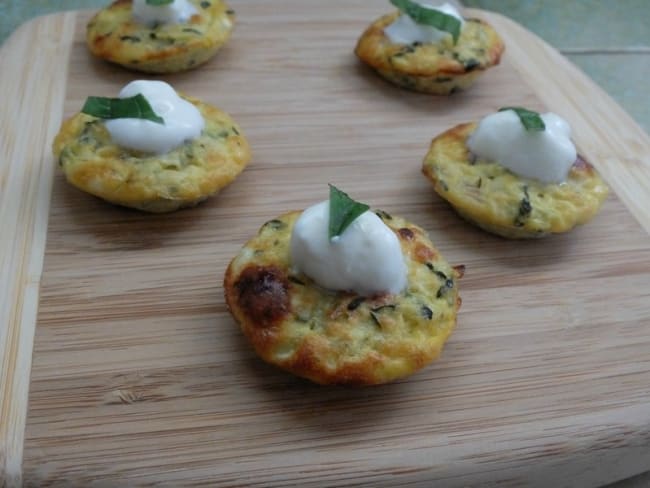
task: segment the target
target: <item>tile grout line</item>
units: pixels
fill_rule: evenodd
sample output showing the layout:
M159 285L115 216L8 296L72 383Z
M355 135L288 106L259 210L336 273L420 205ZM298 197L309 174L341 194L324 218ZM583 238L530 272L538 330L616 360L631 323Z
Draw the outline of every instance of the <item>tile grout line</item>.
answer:
M585 48L563 47L558 47L559 51L564 54L581 55L601 55L599 54L608 55L650 55L650 47L644 46L630 46L628 47L596 48Z

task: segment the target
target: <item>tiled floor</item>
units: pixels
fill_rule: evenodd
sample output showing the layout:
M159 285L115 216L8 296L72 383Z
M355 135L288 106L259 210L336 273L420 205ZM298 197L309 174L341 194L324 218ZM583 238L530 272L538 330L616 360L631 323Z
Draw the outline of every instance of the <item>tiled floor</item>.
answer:
M646 131L650 133L650 104L648 100L648 82L650 75L650 0L581 0L577 1L555 0L462 0L466 6L488 9L504 14L523 25L558 49L587 74L617 101Z

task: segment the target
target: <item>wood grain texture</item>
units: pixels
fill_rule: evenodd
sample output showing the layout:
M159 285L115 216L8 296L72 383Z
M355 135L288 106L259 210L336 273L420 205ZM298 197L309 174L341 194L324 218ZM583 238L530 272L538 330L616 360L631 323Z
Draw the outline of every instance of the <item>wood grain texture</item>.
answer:
M22 27L0 48L0 85L2 89L2 107L0 114L0 342L0 481L12 486L20 483L23 444L32 353L49 210L50 196L54 170L49 153L49 143L58 130L67 83L67 65L74 32L74 14L63 14L40 19ZM34 36L42 41L38 44L33 42Z
M23 470L27 486L239 485L256 486L325 485L435 486L595 486L639 473L650 466L650 259L647 210L647 136L596 87L543 43L502 17L480 13L496 26L509 44L503 64L487 73L471 91L445 99L396 90L359 64L351 53L358 36L370 21L386 11L386 3L357 0L341 3L280 0L273 2L233 1L239 18L232 41L215 59L198 71L165 77L178 88L227 110L242 125L254 151L253 163L230 188L197 208L159 217L113 207L68 187L58 171L54 178L32 367ZM301 381L265 365L255 357L226 310L220 282L229 260L266 219L325 198L330 181L359 199L423 225L451 263L467 265L459 323L440 361L408 379L374 389L324 388ZM589 156L615 190L596 220L570 234L533 242L510 242L485 234L459 220L419 173L431 137L455 124L476 119L503 105L549 107L571 119L580 151ZM65 37L74 35L63 107L66 116L78 110L87 95L111 95L137 75L91 59L82 42L87 13L78 14L74 30L67 16ZM48 155L50 142L36 138L33 150ZM60 108L53 107L47 125L60 123ZM21 331L22 324L10 320L8 331ZM25 405L5 396L1 405ZM29 42L43 39L38 29Z

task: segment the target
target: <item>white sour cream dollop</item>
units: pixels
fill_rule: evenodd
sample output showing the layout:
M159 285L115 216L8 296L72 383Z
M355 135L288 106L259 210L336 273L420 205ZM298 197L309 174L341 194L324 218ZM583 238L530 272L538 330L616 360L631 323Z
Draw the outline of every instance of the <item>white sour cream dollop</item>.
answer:
M290 253L292 266L310 277L319 285L326 289L352 291L365 296L384 293L399 293L407 286L407 270L399 241L394 232L384 224L380 218L368 210L351 223L341 235L330 240L328 236L329 216L329 200L305 209L296 222L291 236Z
M205 121L198 109L193 105L180 97L170 85L164 82L156 81L137 80L126 85L119 94L119 98L128 98L141 93L147 100L156 114L164 119L164 125L148 120L136 118L122 118L106 120L105 125L110 134L113 141L118 145L126 148L150 153L163 154L200 135L205 125Z
M468 139L467 145L471 152L481 159L497 162L519 176L536 179L544 183L559 183L565 181L577 155L575 146L570 139L571 131L569 124L562 118L552 112L540 115L546 126L545 131L527 132L514 110L507 110L489 115L480 121L476 130Z
M399 17L383 30L392 43L401 44L410 44L415 42L426 43L436 43L451 35L448 32L442 31L430 26L416 23L411 17L406 14L402 13ZM432 10L437 10L461 20L461 29L464 24L464 20L456 8L452 5L445 3L440 6L435 6L421 1L417 1L421 6Z
M133 0L132 9L132 14L135 21L142 24L149 26L160 24L169 24L186 23L194 14L198 13L197 9L187 0L175 0L171 3L164 5L148 5L145 0Z

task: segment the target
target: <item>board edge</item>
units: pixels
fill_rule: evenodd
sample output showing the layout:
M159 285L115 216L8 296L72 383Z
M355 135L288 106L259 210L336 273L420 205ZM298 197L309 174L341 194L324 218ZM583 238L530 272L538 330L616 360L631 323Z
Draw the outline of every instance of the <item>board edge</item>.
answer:
M0 81L5 89L3 93L6 104L0 112L0 150L3 155L0 165L0 223L7 238L0 240L0 313L0 363L2 367L0 377L0 487L22 486L22 463L33 348L54 170L50 147L62 120L70 55L76 28L76 13L71 11L38 17L23 24L0 46ZM16 131L15 127L29 127L35 129L27 134Z

